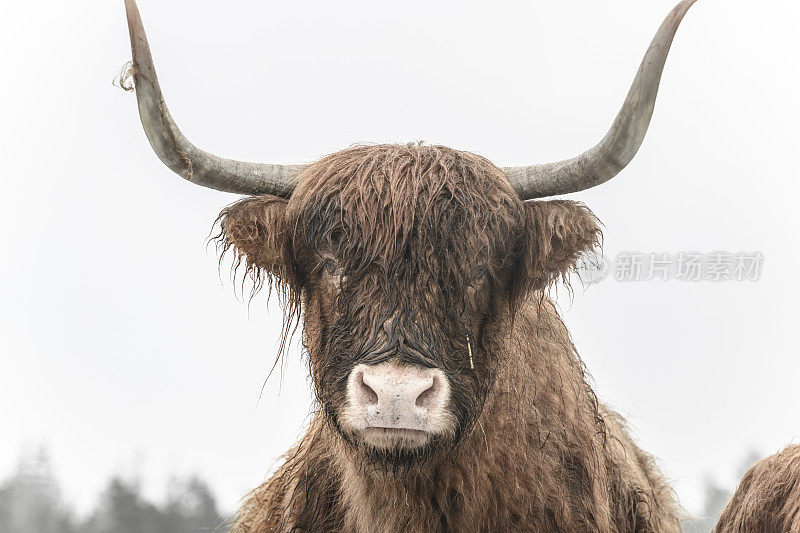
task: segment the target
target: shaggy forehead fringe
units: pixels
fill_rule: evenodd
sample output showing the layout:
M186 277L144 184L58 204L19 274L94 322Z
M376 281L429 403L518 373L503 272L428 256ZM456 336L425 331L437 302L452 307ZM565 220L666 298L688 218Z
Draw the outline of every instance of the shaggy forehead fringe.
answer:
M289 220L295 225L289 230L296 242L302 242L318 253L333 253L342 264L348 280L354 285L369 275L380 275L385 281L383 299L394 305L404 296L408 302L412 298L436 319L446 318L435 314L463 296L473 277L474 268L481 262L492 273L513 250L523 206L503 172L481 156L444 147L410 144L359 146L326 157L304 171L301 183L289 203Z
M335 215L339 217L322 218L312 230L335 228L358 232L358 235L336 235L343 240L347 237L358 237L360 249L359 258L365 262L380 259L387 261L397 257L417 231L439 230L444 238L461 229L478 229L483 224L501 220L508 216L508 206L521 203L504 174L488 160L474 154L440 146L425 146L419 142L405 145L378 145L358 146L330 155L307 169L302 176L302 183L289 205L310 216L295 218L298 224L320 215ZM462 234L455 242L473 240ZM294 233L299 233L307 228L296 227Z

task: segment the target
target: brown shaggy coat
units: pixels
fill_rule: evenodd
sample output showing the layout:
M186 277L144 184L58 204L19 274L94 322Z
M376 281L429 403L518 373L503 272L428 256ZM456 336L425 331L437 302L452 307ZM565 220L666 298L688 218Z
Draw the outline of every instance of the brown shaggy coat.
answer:
M758 462L745 474L736 492L722 514L714 530L715 533L754 532L800 532L800 444L787 447L781 452Z
M583 205L569 201L521 202L500 169L473 153L416 145L359 147L335 154L309 167L290 201L265 196L243 200L221 213L223 249L233 248L257 283L276 283L288 305L287 330L302 313L304 343L319 406L304 437L285 457L279 471L248 497L236 520L234 531L252 533L293 531L404 532L469 531L662 532L679 531L677 503L672 492L650 456L634 445L621 417L598 403L568 332L544 291L570 271L579 255L596 247L600 234L597 220ZM436 442L412 455L377 455L343 432L337 420L344 399L342 384L355 363L376 364L387 358L443 369L452 385L451 408L458 422L451 440Z

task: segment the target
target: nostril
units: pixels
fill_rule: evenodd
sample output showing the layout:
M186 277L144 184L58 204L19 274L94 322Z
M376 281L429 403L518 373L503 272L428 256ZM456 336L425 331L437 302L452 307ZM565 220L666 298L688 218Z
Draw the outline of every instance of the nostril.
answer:
M364 404L371 404L373 405L378 403L378 395L370 386L365 383L363 370L356 377L356 384L360 401Z
M420 393L415 402L416 406L421 407L429 408L433 407L441 389L441 385L438 377L434 376L430 387Z

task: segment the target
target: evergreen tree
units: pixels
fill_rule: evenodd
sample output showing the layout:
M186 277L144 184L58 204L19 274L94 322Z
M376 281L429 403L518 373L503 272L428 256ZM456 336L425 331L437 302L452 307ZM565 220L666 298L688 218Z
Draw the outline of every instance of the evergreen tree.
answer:
M170 483L167 501L163 509L164 523L166 527L163 533L193 533L205 531L222 531L226 529L222 527L224 521L217 508L216 500L207 484L195 476L185 479L173 478Z
M0 530L4 533L71 533L75 530L71 512L63 502L61 491L53 473L49 457L44 449L40 449L29 455L23 455L14 474L0 486Z
M87 533L156 533L161 531L161 517L157 508L143 499L140 494L140 488L138 482L127 482L117 476L111 480L101 497L99 505L83 529Z

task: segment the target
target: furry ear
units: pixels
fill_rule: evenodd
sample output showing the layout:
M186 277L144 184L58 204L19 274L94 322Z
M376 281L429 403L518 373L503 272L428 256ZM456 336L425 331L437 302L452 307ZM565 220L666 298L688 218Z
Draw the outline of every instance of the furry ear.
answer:
M592 250L600 244L602 234L599 221L589 209L581 203L563 200L525 202L525 234L522 245L521 262L517 271L520 278L516 284L522 290L541 290L560 280L565 280L582 253Z
M217 220L221 229L218 239L223 254L233 246L238 260L245 259L248 272L254 273L265 272L287 281L290 259L289 255L290 245L285 217L287 201L277 197L265 195L243 199L225 208L220 214Z

